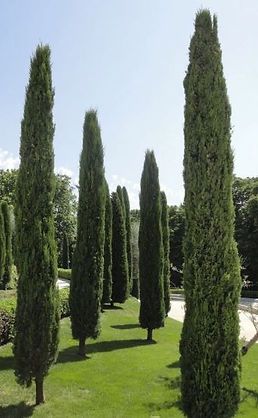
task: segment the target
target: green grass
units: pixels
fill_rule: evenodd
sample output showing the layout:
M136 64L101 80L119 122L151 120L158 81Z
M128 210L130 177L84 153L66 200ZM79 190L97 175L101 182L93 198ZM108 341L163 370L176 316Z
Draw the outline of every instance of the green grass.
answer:
M13 373L13 358L10 344L0 348L0 416L13 418L30 416L51 418L56 417L68 418L73 417L105 418L156 417L183 417L180 407L180 376L178 346L181 328L181 323L167 319L166 327L154 332L155 344L147 344L145 340L146 332L137 326L139 303L131 298L127 303L113 310L109 309L102 314L102 332L98 340L89 340L88 351L91 358L84 360L78 359L76 342L71 337L69 318L61 320L61 337L60 352L57 364L53 366L45 382L46 403L42 406L34 408L34 387L27 389L22 389L15 381ZM248 389L242 391L242 399L238 416L252 418L258 417L258 377L257 373L258 365L258 349L256 345L245 357L243 363L243 376L242 387Z

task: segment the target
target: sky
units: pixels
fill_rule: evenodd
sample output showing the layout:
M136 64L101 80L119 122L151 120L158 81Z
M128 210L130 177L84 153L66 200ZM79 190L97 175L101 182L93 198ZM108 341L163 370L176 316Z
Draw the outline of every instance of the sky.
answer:
M82 144L82 130L85 112L91 108L97 109L105 155L105 170L110 189L114 190L118 184L127 187L132 208L137 208L141 174L146 150L153 149L157 160L161 189L165 191L170 205L183 203L184 191L182 174L184 141L183 132L184 93L183 82L188 63L188 48L193 31L196 12L202 8L208 8L217 15L224 70L230 102L232 107L232 146L235 158L235 174L241 177L258 176L258 0L252 0L100 0L1 0L0 33L1 68L0 75L0 168L18 168L19 160L20 124L23 114L25 91L29 75L30 60L38 44L49 43L52 53L52 73L55 90L54 119L56 124L54 143L56 171L71 176L74 183L78 182L79 160Z

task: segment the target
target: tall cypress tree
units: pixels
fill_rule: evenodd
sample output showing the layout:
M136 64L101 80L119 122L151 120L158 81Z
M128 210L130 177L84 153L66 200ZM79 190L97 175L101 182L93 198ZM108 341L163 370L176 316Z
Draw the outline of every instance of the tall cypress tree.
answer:
M140 205L139 251L140 300L140 316L139 318L141 327L148 330L147 339L152 341L152 330L164 326L165 309L164 302L163 273L163 250L161 220L161 214L160 191L158 169L153 151L147 150L145 157L144 165L141 180Z
M127 261L126 240L126 230L121 201L117 193L113 192L111 196L112 206L112 255L112 303L124 303L129 295L129 286L128 265Z
M221 60L221 51L217 34L217 19L211 17L209 10L204 10L197 13L195 23L195 32L190 43L190 62L184 82L185 94L185 124L184 128L185 142L184 167L186 226L184 246L184 281L186 310L180 345L182 382L182 398L184 411L188 417L226 418L234 416L239 403L239 329L238 306L240 287L240 275L239 262L236 245L234 241L234 210L232 200L232 181L233 159L230 143L230 118L231 114Z
M103 285L103 289L102 304L106 303L110 303L112 296L112 205L107 182L105 182L106 190L105 218L105 234L104 257L104 266Z
M58 289L56 289L57 271L56 248L54 232L53 205L54 191L55 187L53 141L54 129L52 113L54 94L52 86L50 55L50 50L48 46L38 46L31 62L30 77L27 89L23 119L21 125L20 166L17 180L16 215L17 259L19 276L15 325L16 330L14 342L15 366L15 373L19 384L29 386L35 379L36 387L36 404L44 403L43 381L48 372L50 366L56 358L58 343L59 317Z
M169 244L169 233L168 212L167 201L165 192L161 191L161 219L162 231L163 253L163 269L164 291L164 296L165 310L166 316L170 309L170 259L169 255L170 251Z
M126 212L124 198L122 187L119 185L118 184L116 191L120 200L123 213L124 220L125 222L126 216Z
M104 161L102 141L101 140L101 134L96 111L92 110L86 112L83 131L83 147L80 162L79 195L77 236L76 245L73 257L72 274L70 294L71 321L73 338L79 339L79 354L84 357L86 349L86 338L97 338L100 332L100 316L102 293L104 260L105 194Z
M3 214L1 209L0 211L0 287L1 289L5 289L4 281L4 277L3 277L5 270L6 249L6 245L5 228L5 222Z
M8 284L11 280L12 262L12 239L11 222L11 218L10 209L8 203L4 200L1 205L1 209L3 216L4 223L5 245L5 255L4 272L2 277L2 281L3 287L5 290Z
M129 284L130 288L132 288L132 251L131 230L131 226L130 207L130 203L128 194L127 190L124 186L122 189L124 205L125 209L125 215L126 235L127 256L128 264Z

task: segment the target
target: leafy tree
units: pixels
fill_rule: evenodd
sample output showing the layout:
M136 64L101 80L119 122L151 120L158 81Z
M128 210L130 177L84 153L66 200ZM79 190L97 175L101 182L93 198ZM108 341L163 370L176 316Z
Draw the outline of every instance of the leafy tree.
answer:
M101 138L101 134L96 111L92 110L86 112L83 131L83 147L81 155L80 164L78 221L77 236L72 268L72 276L70 290L71 321L73 338L79 340L79 355L85 356L87 338L97 338L100 332L100 316L102 293L104 259L105 221L105 186L103 154L103 148Z
M36 404L44 403L43 381L56 357L58 344L59 314L58 292L56 288L57 271L56 250L54 235L53 202L55 187L53 141L54 129L52 112L54 96L51 77L50 50L48 46L38 46L31 62L30 77L27 89L23 119L21 125L20 166L17 180L16 203L16 226L18 265L19 276L15 325L16 330L14 342L15 366L15 374L19 384L29 386L35 379L36 387Z
M139 234L139 220L136 219L138 218L131 218L131 230L132 252L132 284L131 295L138 299L139 299L140 295L139 278L139 248L138 244Z
M6 246L5 227L5 222L2 210L0 210L0 289L5 289L5 281L3 276L5 271L6 250Z
M6 289L11 280L12 270L12 238L11 219L11 215L9 206L6 201L2 201L1 206L1 210L3 217L4 224L5 248L5 256L4 271L2 277L2 286L5 290Z
M124 205L125 207L125 215L126 235L127 255L128 265L129 283L130 289L132 286L132 252L131 231L131 226L130 207L130 203L128 194L127 190L124 186L122 189Z
M172 267L170 270L170 281L173 286L178 287L182 286L183 255L183 241L185 230L185 211L183 205L179 206L171 206L168 213L169 219L169 254L170 264Z
M258 178L249 178L243 179L239 178L235 178L233 184L233 194L236 216L235 236L237 241L242 263L242 270L243 278L248 280L254 290L258 290L258 261L256 256L258 239L258 207L257 203L258 195Z
M120 200L122 208L124 220L126 219L126 213L124 197L123 191L121 186L119 185L118 184L116 191Z
M163 247L162 240L161 217L160 188L159 184L158 169L153 151L148 150L145 156L145 160L141 180L140 205L139 251L139 266L140 288L140 316L139 318L141 327L148 330L147 339L152 340L152 330L164 326L165 309L164 302L163 275Z
M182 382L181 387L183 408L186 415L193 418L202 417L216 418L221 417L233 417L237 411L240 393L239 381L240 375L238 302L240 289L240 271L238 255L234 237L234 210L232 198L232 181L233 159L230 143L230 110L221 60L221 52L217 34L217 22L216 17L211 18L209 10L203 10L197 13L195 23L195 32L190 43L190 61L184 84L186 101L185 108L185 124L184 128L185 140L184 169L186 230L184 245L184 282L186 309L180 345Z
M107 182L106 183L106 193L105 216L105 235L104 258L104 268L103 285L103 289L102 304L106 303L110 303L112 296L112 205Z
M62 267L65 269L69 269L70 265L70 261L69 246L69 242L68 238L67 233L64 233L63 239L62 254Z
M168 213L168 209L166 196L165 192L161 192L161 218L162 232L163 254L163 268L164 290L164 296L165 310L166 316L170 309L170 262L169 255L170 251L169 244L169 234Z
M66 261L67 254L63 254L63 250L67 251L63 241L67 238L69 245L69 258L71 259L72 254L76 236L76 224L77 204L76 197L74 193L74 189L71 183L71 178L66 175L56 174L56 187L54 199L54 213L55 229L57 245L58 255L58 265L64 268L66 268L62 261Z
M112 212L113 216L112 221L112 287L112 303L124 303L129 295L129 282L128 267L127 258L126 235L126 230L125 223L121 201L119 197L117 192L113 192L111 196L112 206Z
M15 205L16 193L16 184L18 172L19 171L15 169L9 170L0 169L0 200L5 200L8 204L13 206Z

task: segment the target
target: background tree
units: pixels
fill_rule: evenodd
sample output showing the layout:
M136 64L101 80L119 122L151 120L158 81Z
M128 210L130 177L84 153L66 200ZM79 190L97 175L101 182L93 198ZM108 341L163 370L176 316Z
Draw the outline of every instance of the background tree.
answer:
M9 170L0 169L0 200L5 200L8 204L13 206L15 205L16 193L16 184L18 172L19 171L15 169Z
M1 206L1 210L3 217L4 225L5 247L5 256L4 271L2 277L2 286L5 290L6 289L11 280L12 272L12 236L11 219L11 215L9 206L7 202L6 201L2 201Z
M132 252L132 282L131 295L138 299L139 299L140 295L139 278L139 247L138 243L139 237L139 226L140 222L138 218L132 217L131 226L131 230Z
M125 207L125 215L126 235L127 255L128 264L129 284L130 290L132 286L132 252L131 231L131 226L130 207L130 203L128 194L127 190L124 186L122 189L124 205Z
M58 256L58 264L60 267L67 268L62 264L66 259L67 254L63 254L63 249L67 252L66 247L63 246L65 237L66 235L69 245L69 256L70 260L71 260L76 237L76 224L77 206L77 202L76 197L74 192L74 188L71 183L71 178L66 175L56 174L56 187L54 199L54 210L55 232L57 244Z
M104 268L103 285L103 289L102 304L111 302L112 294L112 205L110 196L109 189L107 182L105 182L106 190L105 189L106 194L105 213L105 234L104 257Z
M86 348L85 342L87 338L97 338L100 332L100 316L102 293L104 259L105 221L105 186L103 152L100 129L98 122L96 111L91 110L86 112L83 131L83 146L80 163L78 222L76 246L73 259L71 284L70 289L70 301L72 333L74 338L79 340L79 354L84 357Z
M183 284L183 277L182 273L183 267L183 241L185 230L185 214L184 205L178 206L170 206L168 211L169 221L169 247L170 271L170 282L172 286L177 287L181 287Z
M195 23L195 32L190 43L190 62L184 82L185 94L185 123L184 127L185 141L184 167L186 231L184 245L184 282L186 309L180 345L182 382L182 403L185 414L189 417L208 417L213 418L234 416L238 406L240 393L239 380L239 328L238 307L240 287L240 269L236 245L234 239L234 211L232 197L232 181L233 159L230 143L230 110L221 60L221 52L217 34L217 19L212 19L209 11L203 10L197 13Z
M167 315L170 309L170 262L169 255L170 251L169 244L169 234L168 213L168 209L166 196L165 192L162 191L160 195L161 199L161 220L162 232L163 254L163 269L164 291L165 315Z
M65 269L69 269L70 265L70 257L69 246L69 242L68 238L67 233L64 233L63 239L62 254L62 267Z
M5 269L6 250L6 246L5 227L5 222L2 210L1 209L0 211L0 289L5 289L5 283L3 275L4 275ZM1 208L1 206L0 205L0 210Z
M54 94L51 75L50 50L48 46L38 46L36 52L31 61L30 78L26 93L24 114L21 126L20 167L17 181L16 228L19 279L18 283L17 304L15 326L16 330L14 342L15 366L15 372L18 382L22 385L30 386L34 379L36 384L36 404L44 403L43 380L56 357L58 343L59 313L58 292L56 288L57 271L56 250L54 235L53 202L55 185L54 174L54 164L53 141L54 129L52 113Z
M153 151L146 152L141 181L140 204L139 252L139 266L140 288L140 316L139 318L141 327L148 330L147 339L152 341L152 330L164 326L165 309L164 302L163 275L163 247L162 240L161 217L160 189L159 184L158 169Z
M119 197L117 192L113 192L111 196L112 206L112 215L113 213L112 222L112 303L124 303L129 295L129 282L128 267L127 258L126 235L126 230L125 223L121 201Z

